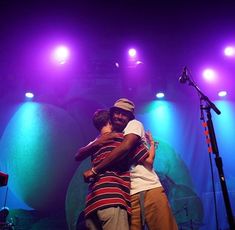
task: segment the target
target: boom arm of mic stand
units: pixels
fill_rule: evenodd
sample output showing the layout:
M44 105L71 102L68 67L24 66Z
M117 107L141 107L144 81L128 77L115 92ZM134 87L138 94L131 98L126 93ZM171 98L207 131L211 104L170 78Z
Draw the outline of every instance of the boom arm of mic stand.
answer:
M187 80L189 85L194 87L200 95L203 100L207 102L207 103L210 107L211 108L215 111L216 114L220 115L221 113L221 112L216 106L213 102L211 102L209 98L202 93L202 92L196 84L189 78Z

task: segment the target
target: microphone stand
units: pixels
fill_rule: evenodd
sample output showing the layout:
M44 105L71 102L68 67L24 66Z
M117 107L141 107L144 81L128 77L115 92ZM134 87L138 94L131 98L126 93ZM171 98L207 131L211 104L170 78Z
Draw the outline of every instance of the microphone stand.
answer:
M215 155L215 161L218 171L221 186L224 200L226 209L227 216L230 228L230 230L234 230L235 229L235 225L233 217L232 209L230 203L229 196L225 179L223 168L222 158L220 157L216 139L212 118L210 110L213 109L217 115L221 114L220 110L216 107L214 103L211 102L207 96L202 93L202 92L192 79L187 75L187 77L185 80L188 84L189 85L194 87L198 93L200 97L201 105L200 104L201 115L201 119L204 119L204 110L206 113L207 117L207 121L203 124L208 130L207 135L209 136L207 137L208 149L209 153L214 153ZM204 102L205 106L203 106L202 102Z

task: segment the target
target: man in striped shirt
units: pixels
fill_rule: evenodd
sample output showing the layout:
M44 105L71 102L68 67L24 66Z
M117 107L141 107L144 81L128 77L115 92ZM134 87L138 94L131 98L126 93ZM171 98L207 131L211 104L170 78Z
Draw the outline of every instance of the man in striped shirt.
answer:
M86 215L86 224L88 229L116 229L125 230L129 229L128 217L131 213L130 194L130 174L129 169L131 164L136 164L143 161L148 155L148 151L144 143L138 142L130 153L125 157L119 160L119 163L114 165L109 166L102 170L89 185L89 191L86 200L85 217ZM117 147L123 140L123 135L118 129L116 133L106 134L111 132L109 117L109 112L105 110L97 110L93 117L93 122L96 128L100 131L101 135L95 141L79 150L75 157L76 160L82 160L90 154L92 153L91 159L92 161L92 166L95 167L101 163L115 147ZM130 116L132 115L127 113L127 124ZM103 142L102 147L99 143ZM105 138L107 143L105 144Z

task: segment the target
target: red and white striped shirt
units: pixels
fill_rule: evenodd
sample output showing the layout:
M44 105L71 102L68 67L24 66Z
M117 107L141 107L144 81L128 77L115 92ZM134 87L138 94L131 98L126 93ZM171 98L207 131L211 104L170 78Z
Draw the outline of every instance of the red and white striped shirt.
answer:
M99 209L103 209L111 207L119 206L127 210L128 214L131 214L130 193L130 165L143 161L148 155L148 151L147 147L143 143L139 142L128 155L113 165L106 168L104 172L100 173L96 178L89 186L88 194L86 198L86 202L85 215L87 216L95 211ZM122 133L120 133L119 137L114 139L113 142L106 145L101 148L95 153L92 156L92 165L95 166L99 164L110 152L122 142L124 137Z

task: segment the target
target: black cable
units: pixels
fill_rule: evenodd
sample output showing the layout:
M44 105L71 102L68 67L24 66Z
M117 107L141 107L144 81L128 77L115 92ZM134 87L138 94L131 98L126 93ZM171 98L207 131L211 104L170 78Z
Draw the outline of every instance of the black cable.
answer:
M7 185L6 191L4 203L4 207L6 207L7 198L8 192L8 187Z

